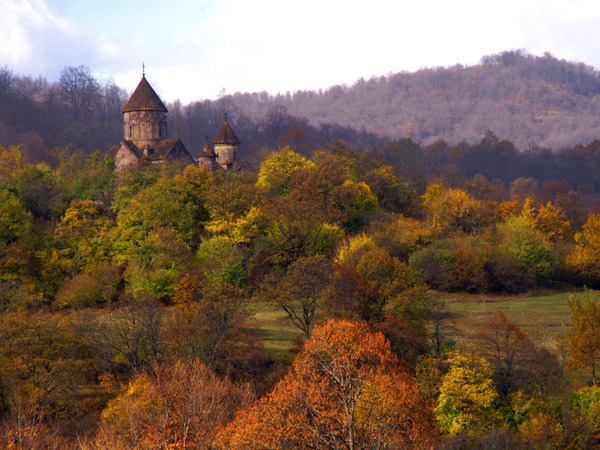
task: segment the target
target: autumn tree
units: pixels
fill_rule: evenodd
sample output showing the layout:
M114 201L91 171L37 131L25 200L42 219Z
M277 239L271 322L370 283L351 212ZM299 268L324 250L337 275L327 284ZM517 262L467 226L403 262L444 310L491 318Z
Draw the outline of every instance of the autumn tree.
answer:
M443 233L457 230L461 230L467 233L471 233L490 222L490 213L483 203L475 199L463 190L450 188L447 188L439 184L431 184L422 197L424 206L432 229Z
M433 448L435 434L431 418L426 409L417 390L410 382L381 334L371 332L363 323L332 320L315 329L312 336L294 362L292 369L278 384L271 393L262 398L251 408L238 414L235 420L220 434L219 448L235 449L308 448L320 449L343 448L354 450L380 448Z
M94 349L98 357L98 362L106 369L116 369L129 374L150 369L153 364L163 362L172 355L168 355L165 328L165 318L156 301L147 297L145 300L131 301L120 309L107 312L100 320L97 316L87 313L80 316L80 333L85 336L86 340Z
M522 215L523 219L535 229L543 233L545 237L551 241L565 240L572 237L572 228L571 224L567 218L565 212L560 208L554 205L550 201L546 204L536 208L532 199L528 198L523 205Z
M97 205L92 200L74 200L61 219L54 232L55 236L66 243L72 252L72 256L78 269L109 260L108 256L110 252L110 237L107 233L113 224L106 216L102 215Z
M290 192L288 184L291 177L294 173L298 171L314 165L314 163L293 151L288 145L279 149L269 157L263 161L260 167L258 177L257 186L265 189L273 195L284 195Z
M315 320L315 315L319 303L323 298L331 280L333 270L331 261L323 255L316 255L308 257L302 257L291 264L285 274L279 278L272 278L264 281L264 289L260 297L272 302L285 311L292 323L304 333L305 338L309 340Z
M395 212L401 212L408 215L414 215L417 210L417 204L418 198L416 193L413 188L396 177L390 166L382 166L373 170L366 174L364 180L370 188L371 192L376 196L380 207L385 210Z
M486 320L485 325L477 330L478 352L490 362L498 379L498 385L501 395L506 396L514 390L516 383L515 379L519 371L533 353L533 347L528 337L518 326L515 322L510 321L502 312L498 311Z
M540 232L536 230L522 218L513 217L507 220L501 227L501 233L504 234L500 248L513 257L530 270L535 275L536 281L543 282L552 276L557 266L557 262L550 245Z
M590 214L580 233L575 233L575 239L576 245L572 252L568 256L565 263L567 271L572 275L574 279L580 282L586 283L591 287L595 288L600 287L600 215L596 214Z
M406 264L393 257L385 250L377 246L371 237L365 234L361 234L350 238L338 248L332 285L329 291L326 303L327 307L332 314L339 317L355 317L372 323L382 321L384 317L384 309L388 301L397 295L412 284L411 276Z
M443 378L437 405L435 412L440 428L452 435L460 433L474 426L481 429L489 428L493 423L495 411L494 403L498 396L492 380L493 371L485 359L479 359L469 354L455 353L448 361L450 368Z
M103 421L108 430L129 447L153 449L165 448L174 449L211 449L216 429L232 420L237 409L249 404L251 395L247 387L234 385L227 379L221 379L198 361L188 363L176 362L172 365L158 365L153 368L153 375L141 374L132 379L121 394L109 402L102 414Z
M218 236L205 240L201 243L196 254L196 260L200 269L203 271L206 276L207 282L215 286L224 283L240 287L244 283L247 276L247 271L244 261L244 256L240 248L228 238Z
M325 222L321 214L321 208L308 200L300 200L288 197L276 197L261 205L260 210L267 225L264 240L274 257L275 262L285 266L302 256L309 256L316 253L329 254L338 240L344 233L339 226Z
M32 223L32 218L25 206L15 194L8 190L4 189L0 189L0 255L6 246L13 242L27 238L31 229Z
M64 423L77 427L76 421L82 421L86 412L84 405L86 400L81 395L81 390L92 388L85 375L92 359L90 348L78 334L74 325L67 319L55 314L14 312L3 314L0 318L0 404L7 406L12 400L16 406L20 401L25 409L37 409L42 417L60 419Z
M568 336L571 352L570 362L573 366L590 370L593 385L597 385L597 377L596 373L600 363L600 306L597 298L588 292L583 300L576 299L571 297L568 302L571 313L571 318L573 323L573 327Z
M176 286L173 300L175 311L168 324L167 334L171 352L184 360L198 359L211 368L220 372L238 375L242 378L251 378L257 376L256 369L264 360L262 345L247 327L248 314L246 308L247 303L244 292L238 287L227 283L212 285L206 282L204 274L198 270L190 270L182 274Z

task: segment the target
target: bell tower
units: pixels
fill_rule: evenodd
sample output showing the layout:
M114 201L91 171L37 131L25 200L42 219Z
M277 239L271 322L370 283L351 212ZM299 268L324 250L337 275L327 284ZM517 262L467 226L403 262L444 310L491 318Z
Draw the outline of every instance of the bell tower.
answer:
M142 78L134 92L123 110L124 118L124 141L130 141L147 156L155 149L158 142L167 138L167 122L166 117L168 110L153 89L146 79L144 73Z
M217 136L213 142L214 150L216 157L216 162L223 168L227 170L232 170L236 161L238 161L238 150L241 143L229 125L227 119L227 113L224 116L224 123L218 133Z

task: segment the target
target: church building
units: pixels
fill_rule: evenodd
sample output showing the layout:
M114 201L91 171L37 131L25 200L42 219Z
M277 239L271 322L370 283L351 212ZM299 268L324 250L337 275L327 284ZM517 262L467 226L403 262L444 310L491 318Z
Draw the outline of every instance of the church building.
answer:
M187 164L193 164L194 160L180 139L176 138L168 139L167 120L167 109L147 80L144 75L123 110L124 118L124 140L119 144L112 147L107 154L115 160L117 170L136 165L143 161L154 164L166 161L180 161ZM247 163L238 160L238 150L240 142L228 123L226 114L224 123L213 142L214 150L207 141L198 157L198 165L212 170L220 168L225 170L240 171Z

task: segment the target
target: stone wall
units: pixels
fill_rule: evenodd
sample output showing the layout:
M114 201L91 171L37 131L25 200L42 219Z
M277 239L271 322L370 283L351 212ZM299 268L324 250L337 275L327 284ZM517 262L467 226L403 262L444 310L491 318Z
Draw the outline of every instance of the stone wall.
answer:
M133 141L140 149L154 144L159 141L167 138L167 127L166 114L162 112L152 111L133 111L124 113L124 139Z

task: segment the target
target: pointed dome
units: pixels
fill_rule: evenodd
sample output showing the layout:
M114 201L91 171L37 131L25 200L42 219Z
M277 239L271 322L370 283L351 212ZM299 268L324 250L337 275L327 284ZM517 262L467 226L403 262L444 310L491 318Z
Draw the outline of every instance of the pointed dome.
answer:
M199 155L199 157L205 157L216 158L217 156L213 149L213 148L210 144L207 138L207 140L204 146Z
M142 79L123 110L123 113L135 111L151 111L168 112L168 110L150 85L144 75Z
M224 123L213 142L213 145L217 144L221 144L240 145L241 143L229 125L227 121L227 117L225 117Z

